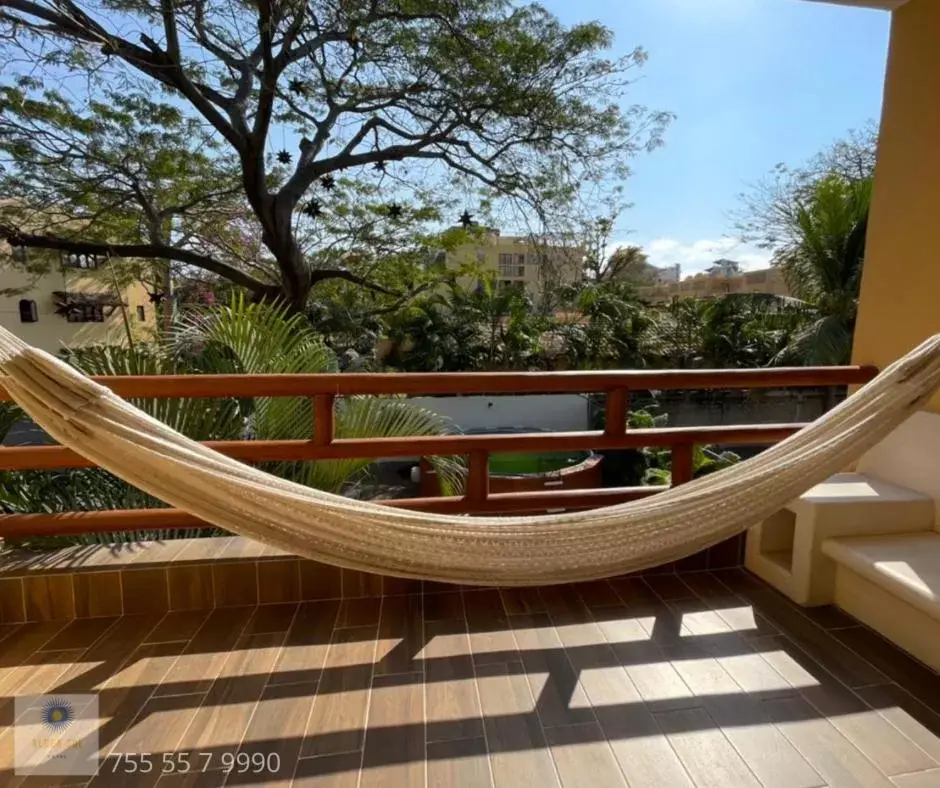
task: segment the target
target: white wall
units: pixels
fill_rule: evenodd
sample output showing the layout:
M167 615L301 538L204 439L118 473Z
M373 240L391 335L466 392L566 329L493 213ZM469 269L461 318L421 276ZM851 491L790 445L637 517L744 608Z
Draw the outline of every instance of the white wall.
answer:
M588 429L588 403L586 398L575 394L551 395L475 396L445 397L420 397L410 398L413 403L448 417L463 431L489 429L520 428L555 431L574 431Z

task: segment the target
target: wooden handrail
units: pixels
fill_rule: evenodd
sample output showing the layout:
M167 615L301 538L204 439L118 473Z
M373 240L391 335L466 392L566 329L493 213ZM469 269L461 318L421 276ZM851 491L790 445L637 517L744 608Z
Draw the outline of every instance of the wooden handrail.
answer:
M763 445L775 443L795 433L806 424L766 424L626 430L622 435L607 435L601 431L423 436L397 438L337 439L324 446L313 440L256 440L206 441L205 445L227 456L249 462L409 457L441 455L467 455L479 452L494 453L603 450L716 443L740 445ZM91 467L95 464L61 445L0 447L0 470L48 470L62 468Z
M799 367L757 369L701 370L534 372L270 374L262 375L212 375L114 376L92 378L124 398L153 398L266 397L331 395L335 396L396 394L427 395L594 393L617 390L732 389L834 386L867 383L877 374L877 368L867 366ZM0 401L11 399L0 383Z
M228 456L249 462L461 455L471 458L464 496L382 501L386 505L446 513L502 513L591 508L648 496L664 489L655 487L578 490L543 490L532 493L489 493L488 459L492 453L634 449L652 446L672 448L674 485L691 479L693 448L705 444L773 444L797 432L804 424L776 424L648 429L631 429L626 425L631 392L651 390L739 389L836 386L867 383L878 373L872 366L738 370L614 371L541 373L353 373L343 374L114 376L94 378L123 398L312 397L314 421L310 439L207 441L206 445ZM356 395L430 395L599 393L607 394L605 431L454 435L344 439L334 437L334 404L336 397ZM200 527L206 524L177 509L134 510L0 515L0 537ZM90 467L94 464L61 445L0 447L0 470L43 470ZM10 399L0 384L0 401Z

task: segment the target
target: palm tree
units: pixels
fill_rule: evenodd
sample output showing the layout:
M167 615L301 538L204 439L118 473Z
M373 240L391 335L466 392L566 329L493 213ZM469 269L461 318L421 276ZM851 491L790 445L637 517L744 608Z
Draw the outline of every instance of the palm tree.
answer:
M835 365L849 363L865 250L865 242L872 189L872 179L849 180L832 174L819 181L806 199L798 203L795 215L796 241L775 253L775 263L781 267L793 295L805 302L811 315L810 323L795 335L777 359L779 363L793 363Z
M302 315L290 315L285 309L235 298L229 306L185 317L166 343L155 345L93 346L65 352L65 359L89 375L229 373L240 374L338 372L338 360ZM258 398L250 399L132 399L134 405L191 438L198 440L223 439L308 439L313 419L311 398ZM8 512L57 512L85 509L146 508L164 505L99 468L54 472L0 472L0 500ZM351 397L338 399L334 421L337 438L393 437L446 434L452 430L446 418L413 405L401 397ZM372 459L362 459L269 463L264 467L272 473L320 489L354 496ZM49 547L78 542L111 542L196 535L200 532L96 534L85 537L30 540L29 546ZM462 477L460 464L449 458L431 458L446 495L458 491Z

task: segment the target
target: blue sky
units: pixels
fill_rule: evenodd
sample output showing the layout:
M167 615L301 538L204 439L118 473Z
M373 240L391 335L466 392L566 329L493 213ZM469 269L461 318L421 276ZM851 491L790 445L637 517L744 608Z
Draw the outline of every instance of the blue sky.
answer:
M542 0L565 23L597 18L616 33L615 50L623 53L640 44L651 57L624 99L678 114L667 133L665 147L637 159L626 192L634 206L621 216L613 241L643 244L656 264L682 263L685 274L700 270L716 257L739 259L749 268L764 266L768 254L736 244L729 214L737 205L736 195L779 162L797 165L828 144L880 115L890 16L887 12L792 0Z

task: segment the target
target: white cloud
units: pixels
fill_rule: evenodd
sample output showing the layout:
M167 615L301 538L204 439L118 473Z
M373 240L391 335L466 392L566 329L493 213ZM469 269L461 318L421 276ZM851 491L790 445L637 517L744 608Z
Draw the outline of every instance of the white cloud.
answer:
M706 270L716 260L724 258L737 261L745 271L769 267L771 253L740 242L732 238L704 239L690 242L669 238L657 238L641 245L648 256L651 264L661 267L680 264L683 277ZM636 239L624 242L616 242L609 245L610 253L619 246L625 246L631 243L638 244Z

